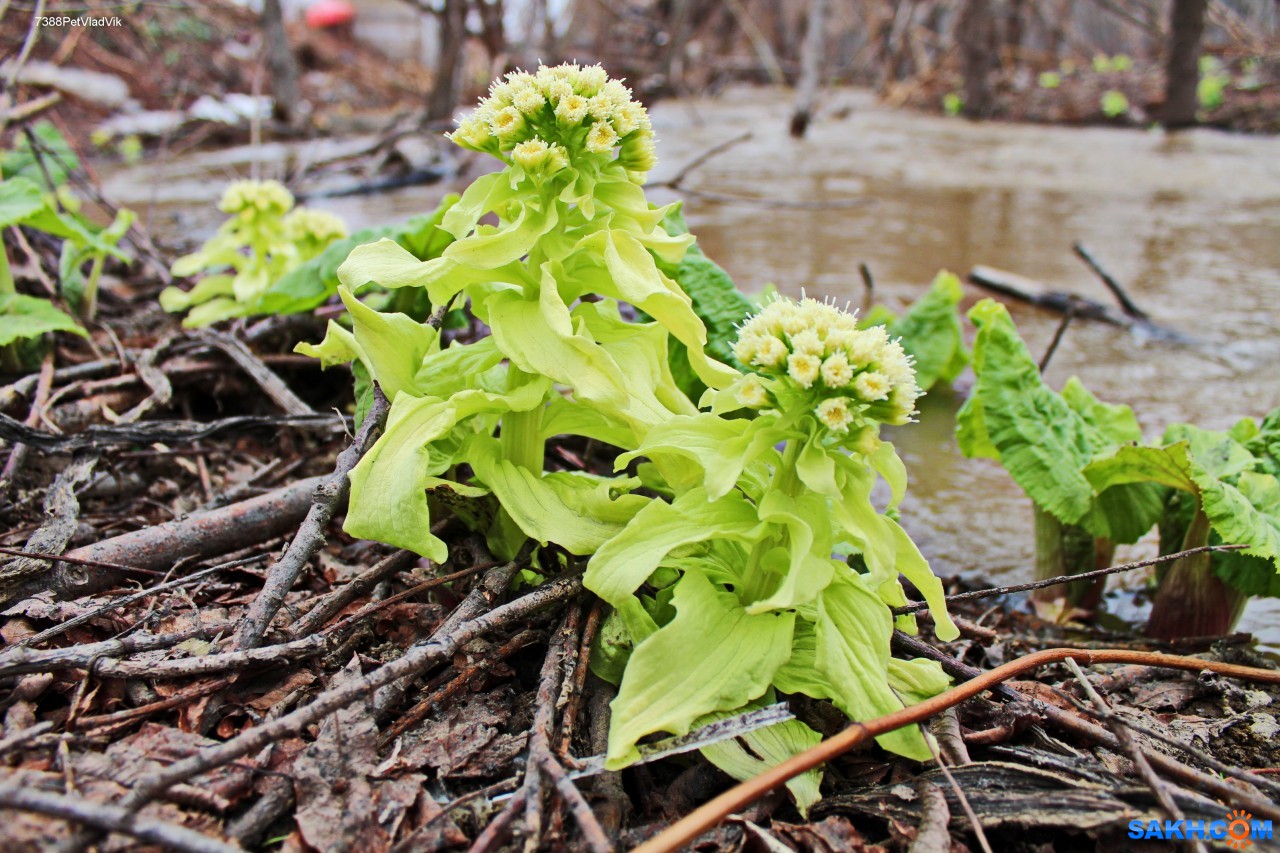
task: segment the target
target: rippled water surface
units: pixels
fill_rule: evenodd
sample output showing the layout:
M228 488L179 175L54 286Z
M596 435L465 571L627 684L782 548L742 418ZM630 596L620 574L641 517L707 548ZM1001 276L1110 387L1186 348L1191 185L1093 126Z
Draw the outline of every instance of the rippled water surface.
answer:
M982 124L887 109L863 92L832 93L805 141L787 138L788 96L780 91L735 90L715 99L663 103L653 112L663 162L653 177L659 183L710 147L749 131L751 137L712 158L684 178L684 186L711 195L749 199L725 202L692 195L685 213L702 246L750 293L774 282L781 291L862 300L859 262L871 267L879 298L898 308L918 296L939 268L964 274L976 263L1000 267L1106 303L1109 294L1071 252L1072 241L1083 241L1156 322L1197 339L1191 346L1137 338L1124 330L1090 322L1073 323L1046 374L1056 388L1074 373L1104 400L1131 403L1149 436L1157 437L1170 422L1190 421L1209 428L1225 428L1242 416L1259 417L1280 402L1280 141L1197 131L1173 137L1157 132ZM912 475L903 521L940 573L964 573L1006 583L1028 579L1033 552L1030 504L996 464L961 458L951 432L959 395L942 389L922 402L922 423L893 431ZM429 186L371 197L318 202L358 225L386 221L428 208L444 190ZM164 175L161 202L210 197L209 178L226 178L242 165L227 157L176 164ZM1033 353L1045 350L1059 320L1053 315L1013 304L1012 312ZM1258 632L1273 646L1280 645L1280 605L1255 601L1241 627ZM172 206L161 211L176 229L211 228L212 224ZM1148 542L1119 552L1118 558L1151 555L1155 546ZM670 200L671 193L657 189L654 200ZM1140 585L1132 575L1113 585ZM983 295L970 286L968 303Z

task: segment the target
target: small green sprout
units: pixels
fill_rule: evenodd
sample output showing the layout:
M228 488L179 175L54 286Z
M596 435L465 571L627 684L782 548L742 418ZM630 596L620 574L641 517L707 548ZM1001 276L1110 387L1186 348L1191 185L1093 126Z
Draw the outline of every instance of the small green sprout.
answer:
M1038 85L1044 89L1057 89L1061 84L1062 78L1059 73L1051 71L1045 71L1040 74L1038 78Z
M949 92L944 95L943 100L943 106L945 114L949 116L957 116L963 111L963 100L959 93L955 92Z
M251 314L270 285L320 254L331 244L347 235L345 224L333 214L294 206L293 196L279 181L234 181L224 193L218 209L231 216L197 252L181 257L173 264L172 272L179 277L207 273L190 292L173 286L160 293L161 306L168 312L187 312L184 326L203 326L225 319Z
M1100 107L1104 115L1109 118L1117 118L1124 115L1129 111L1130 105L1127 97L1121 92L1117 90L1107 90L1100 98Z

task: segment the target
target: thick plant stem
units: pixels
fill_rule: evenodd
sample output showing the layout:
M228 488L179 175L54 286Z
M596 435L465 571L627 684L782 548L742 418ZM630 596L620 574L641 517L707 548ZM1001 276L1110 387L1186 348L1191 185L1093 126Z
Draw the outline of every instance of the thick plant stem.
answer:
M1248 596L1221 580L1212 569L1212 552L1204 551L1179 559L1160 577L1158 589L1146 630L1149 636L1160 639L1218 636L1230 633L1239 619ZM1209 522L1202 509L1198 509L1184 537L1182 551L1207 544L1210 530Z
M1034 509L1034 522L1036 553L1036 580L1078 574L1108 565L1112 556L1113 546L1105 540L1096 540L1084 529L1075 525L1067 525L1037 505ZM1065 597L1071 605L1089 609L1097 606L1106 579L1098 581L1075 583L1061 587L1051 587L1034 591L1032 596L1035 601L1048 602Z
M542 409L538 407L526 412L509 412L503 416L500 440L504 458L518 466L540 475L544 465L545 443L541 435ZM509 367L508 389L513 390L527 381L527 375L513 367Z

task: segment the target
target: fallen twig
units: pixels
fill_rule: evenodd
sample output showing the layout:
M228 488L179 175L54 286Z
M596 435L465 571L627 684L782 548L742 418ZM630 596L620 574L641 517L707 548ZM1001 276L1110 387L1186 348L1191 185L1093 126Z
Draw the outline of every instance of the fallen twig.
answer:
M1120 284L1094 257L1088 249L1080 242L1075 242L1072 249L1100 279L1115 297L1125 313L1136 320L1149 322L1149 315L1134 303Z
M0 439L12 442L24 442L44 451L66 453L84 449L97 449L125 444L190 443L223 433L260 428L289 428L323 431L341 431L347 427L346 420L332 414L267 416L235 416L209 422L175 421L149 421L137 424L110 426L95 425L76 433L59 435L32 428L0 412Z
M231 623L206 623L185 630L159 635L140 633L122 638L55 649L44 650L18 645L0 653L0 677L68 668L86 668L95 661L106 658L118 658L141 652L169 648L187 640L214 635L228 629Z
M509 801L503 812L492 822L500 828L492 833L486 830L471 846L472 853L490 850L502 841L515 813L523 808L525 816L525 837L535 846L542 837L542 811L544 799L544 786L548 783L558 792L580 828L587 848L596 853L609 853L613 848L586 801L555 756L552 745L552 730L555 724L556 703L563 677L563 663L571 648L578 641L580 612L572 607L554 634L543 664L535 701L536 709L529 737L528 758L525 779L519 793Z
M1224 551L1241 550L1249 546L1240 544L1202 546L1145 560L1084 572L1074 575L1066 575L1038 581L973 591L947 596L945 600L949 602L972 600L1044 588L1062 584L1091 579L1174 561L1183 557L1207 551ZM915 602L892 609L895 616L921 612L928 609L927 603Z
M100 565L115 564L141 569L168 570L180 559L204 559L261 543L285 534L294 529L309 508L313 491L323 480L317 476L239 503L138 530L69 551L66 556L75 560L91 560ZM90 573L76 570L74 563L56 561L53 568L0 585L0 605L48 590L60 597L72 598L97 592L118 583L124 573L104 568Z
M507 604L458 624L448 634L438 635L430 643L412 647L400 658L384 665L356 680L324 692L307 704L276 719L245 731L232 739L174 763L139 781L130 793L121 800L119 806L132 814L169 788L255 752L285 737L296 734L307 726L397 680L415 677L427 669L449 659L463 644L490 631L520 624L537 611L575 596L581 591L580 578L574 577L552 581ZM72 844L82 848L97 837L83 832Z
M1216 673L1249 680L1280 684L1280 672L1160 653L1060 648L1040 651L1015 659L921 703L865 722L855 722L839 734L714 798L636 849L636 853L656 853L675 850L689 843L730 815L799 774L829 761L869 739L924 720L1019 674L1045 665L1072 659L1091 665L1110 663L1132 663L1193 671L1209 670Z
M0 782L0 806L36 812L77 822L101 831L120 832L169 850L197 853L237 853L242 849L178 825L140 817L121 807L38 790L26 785L12 781Z
M1165 783L1154 771L1146 758L1140 745L1134 740L1125 723L1113 714L1109 706L1097 692L1077 663L1068 657L1064 662L1110 729L1139 774L1169 818L1176 821L1185 821L1185 815L1177 804ZM1205 853L1205 846L1197 839L1189 839L1189 847L1197 853Z
M254 648L259 644L287 595L313 555L325 543L325 529L341 505L345 504L350 491L349 474L381 432L389 406L386 396L375 386L374 401L359 430L349 447L338 455L334 472L316 487L312 503L299 529L282 558L269 568L263 588L248 609L237 633L236 646L240 649Z
M314 410L294 394L287 384L241 341L215 330L206 330L198 334L197 338L219 349L256 382L263 392L287 414L304 416L315 415Z
M399 550L386 557L348 583L319 599L314 606L296 621L288 630L293 637L305 636L317 630L355 599L370 591L384 579L407 567L417 559L417 555L408 550Z

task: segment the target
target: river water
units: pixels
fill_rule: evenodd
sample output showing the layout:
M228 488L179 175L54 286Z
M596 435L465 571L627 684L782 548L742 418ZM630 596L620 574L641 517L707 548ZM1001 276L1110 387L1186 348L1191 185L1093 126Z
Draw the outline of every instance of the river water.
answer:
M1110 295L1070 250L1074 240L1086 244L1155 322L1194 337L1195 346L1141 338L1121 329L1080 320L1071 325L1045 376L1057 388L1074 373L1103 400L1132 404L1149 437L1157 439L1167 424L1183 421L1221 430L1243 416L1259 417L1280 403L1280 140L1198 131L1170 136L1157 131L981 124L884 108L867 92L830 93L805 141L787 137L788 92L738 88L713 99L664 102L653 111L662 162L652 179L659 183L720 142L751 134L686 175L683 186L732 201L687 198L685 214L702 247L749 293L774 283L781 291L862 301L858 263L867 263L875 278L877 298L898 309L919 295L940 268L962 275L977 263L999 267L1105 303ZM1007 584L1030 578L1033 553L1030 503L996 464L960 457L953 435L953 418L968 378L959 391L937 390L922 401L921 423L892 431L912 477L903 522L938 571ZM376 196L315 202L344 216L353 227L390 220L429 208L447 188L419 187ZM189 179L210 196L209 179L238 169L235 156L175 164L164 179L172 195ZM1033 354L1045 351L1059 317L1013 304L1010 308ZM1259 634L1268 646L1280 646L1280 605L1255 600L1240 625ZM121 173L110 185L125 202L144 203L137 180ZM1119 549L1118 559L1150 557L1154 543ZM1113 589L1135 589L1145 577L1135 572L1112 579ZM1123 594L1110 605L1130 619L1142 615ZM171 223L191 233L190 214ZM664 202L676 196L658 188L651 198ZM966 307L984 294L969 286Z

